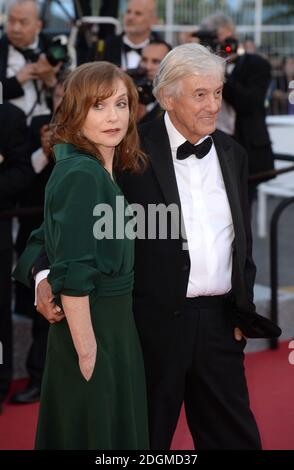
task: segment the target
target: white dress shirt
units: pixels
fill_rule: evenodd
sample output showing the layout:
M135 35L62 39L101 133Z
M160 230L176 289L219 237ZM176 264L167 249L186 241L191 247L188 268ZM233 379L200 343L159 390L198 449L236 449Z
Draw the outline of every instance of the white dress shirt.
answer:
M173 125L167 112L165 115L165 122L170 143L185 228L191 264L187 293L187 297L221 295L231 291L232 257L232 243L234 239L234 231L231 213L222 174L214 144L208 154L203 159L197 159L194 154L183 160L177 160L176 156L177 148L186 140ZM207 136L196 143L202 142Z
M139 66L141 59L141 55L140 53L135 51L136 50L128 51L126 54L124 50L122 51L121 62L121 68L124 70L137 68ZM150 41L149 37L141 43L139 44L135 44L130 41L126 35L124 35L123 38L123 43L135 49L142 49L147 45L148 45Z

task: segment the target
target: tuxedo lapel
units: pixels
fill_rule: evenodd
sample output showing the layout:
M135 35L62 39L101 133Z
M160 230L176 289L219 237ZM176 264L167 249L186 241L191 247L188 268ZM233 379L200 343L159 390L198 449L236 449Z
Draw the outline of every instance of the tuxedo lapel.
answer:
M218 132L212 134L219 161L230 207L231 211L235 235L236 249L240 266L242 272L243 268L243 264L246 254L242 248L246 246L246 237L242 214L242 208L240 202L240 196L239 192L237 174L235 170L235 164L234 159L236 158L232 147L229 142L225 142L222 137Z
M153 169L163 194L165 202L167 205L175 203L180 207L180 199L176 179L169 140L163 117L154 122L158 125L150 127L150 131L144 138L145 148L150 160Z
M156 125L151 126L148 133L144 135L144 142L145 150L150 159L151 165L159 185L161 189L166 206L174 204L178 207L179 215L173 211L171 212L176 228L179 228L179 221L181 221L181 230L180 234L186 239L184 226L180 199L171 152L170 144L163 116L162 116L152 123L156 123Z

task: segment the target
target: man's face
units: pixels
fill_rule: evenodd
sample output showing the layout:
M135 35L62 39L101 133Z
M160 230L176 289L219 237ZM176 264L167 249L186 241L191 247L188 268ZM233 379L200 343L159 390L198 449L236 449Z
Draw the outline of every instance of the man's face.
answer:
M136 35L140 36L145 34L148 36L155 21L154 6L153 0L130 0L128 3L127 9L124 16L124 29L127 35L131 37Z
M7 28L7 34L8 38L13 45L20 48L24 48L30 46L34 42L36 37L41 29L41 22L38 18L38 13L36 7L33 2L29 1L22 4L17 4L11 7L9 11L8 17Z
M165 105L171 120L176 129L189 141L194 144L203 137L215 131L217 116L221 106L222 96L222 91L223 83L221 78L217 75L210 76L208 75L191 75L181 79L181 81L179 93L173 96L165 96Z
M217 34L218 40L221 44L228 38L234 37L235 39L235 31L231 28L228 26L223 26L218 29Z
M143 49L141 59L140 66L146 70L147 76L150 81L154 81L153 80L156 74L159 66L162 60L169 51L167 47L163 44L149 44Z

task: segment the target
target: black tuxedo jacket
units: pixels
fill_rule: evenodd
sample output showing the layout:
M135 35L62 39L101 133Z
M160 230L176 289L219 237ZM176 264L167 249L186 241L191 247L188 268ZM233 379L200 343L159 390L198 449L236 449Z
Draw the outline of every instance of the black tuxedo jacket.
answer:
M30 164L27 133L26 119L24 113L17 107L9 103L4 103L0 105L0 153L2 156L0 166L0 211L7 211L13 209L15 204L16 199L21 191L29 185L33 178L33 171ZM0 219L0 249L4 249L11 244L11 231L9 227L10 223L10 219Z
M228 78L224 86L223 93L224 99L233 107L236 112L236 117L235 138L245 149L248 155L249 169L249 175L251 175L270 170L274 168L273 157L270 140L265 120L265 101L267 92L271 79L271 70L269 62L260 56L255 54L246 54L238 58L232 73ZM260 181L268 179L264 176Z
M173 239L171 235L174 222L173 217L168 217L167 239L136 239L135 267L134 311L139 331L148 340L147 344L152 344L152 338L158 334L165 335L175 324L174 319L179 314L185 300L190 270L190 261L189 252L183 249L183 238ZM241 327L247 336L269 336L279 334L278 330L267 320L255 313L255 306L253 302L253 289L256 270L252 257L252 243L247 192L247 158L245 150L232 139L220 131L215 131L213 137L222 172L231 210L235 234L232 274L232 293L229 304L233 323ZM128 173L118 175L118 182L129 203L140 203L144 208L147 215L148 204L176 204L181 214L181 206L168 136L163 117L153 121L143 124L140 129L141 145L149 160L148 168L141 174L136 175ZM148 219L146 215L145 226L148 231Z
M34 174L33 180L28 188L19 195L19 203L20 207L44 207L45 192L45 188L54 166L54 160L52 158L44 169L38 174ZM18 253L22 253L25 247L30 234L32 231L40 226L43 220L43 213L38 214L28 215L19 217L19 221L20 225L16 243L16 248ZM52 116L51 114L49 115L41 115L33 117L29 130L29 134L30 155L35 151L41 147L41 143L40 132L43 125L50 123Z
M121 65L121 56L123 48L123 36L125 33L121 33L121 34L109 37L110 38L106 39L104 47L103 60L111 62L120 67ZM157 38L159 36L152 32L150 36L150 39Z

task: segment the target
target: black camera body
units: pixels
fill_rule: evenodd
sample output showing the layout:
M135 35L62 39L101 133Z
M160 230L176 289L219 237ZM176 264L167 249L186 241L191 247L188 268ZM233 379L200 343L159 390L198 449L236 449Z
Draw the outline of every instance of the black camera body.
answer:
M127 69L127 73L133 80L137 89L139 97L139 103L144 104L142 105L147 105L154 102L155 98L152 92L153 88L153 84L151 80L148 79L147 74L145 68L140 67L133 69Z
M61 62L64 64L69 62L69 57L67 45L67 38L62 35L60 36L56 36L49 40L45 47L46 48L42 51L39 49L26 50L25 55L26 59L30 62L37 62L41 54L44 53L48 62L49 62L51 66L55 66Z
M197 37L202 45L209 47L215 52L220 54L224 56L229 56L229 55L237 53L238 47L238 40L233 37L227 37L221 44L218 40L217 33L218 32L209 30L200 30L192 34L192 36Z

